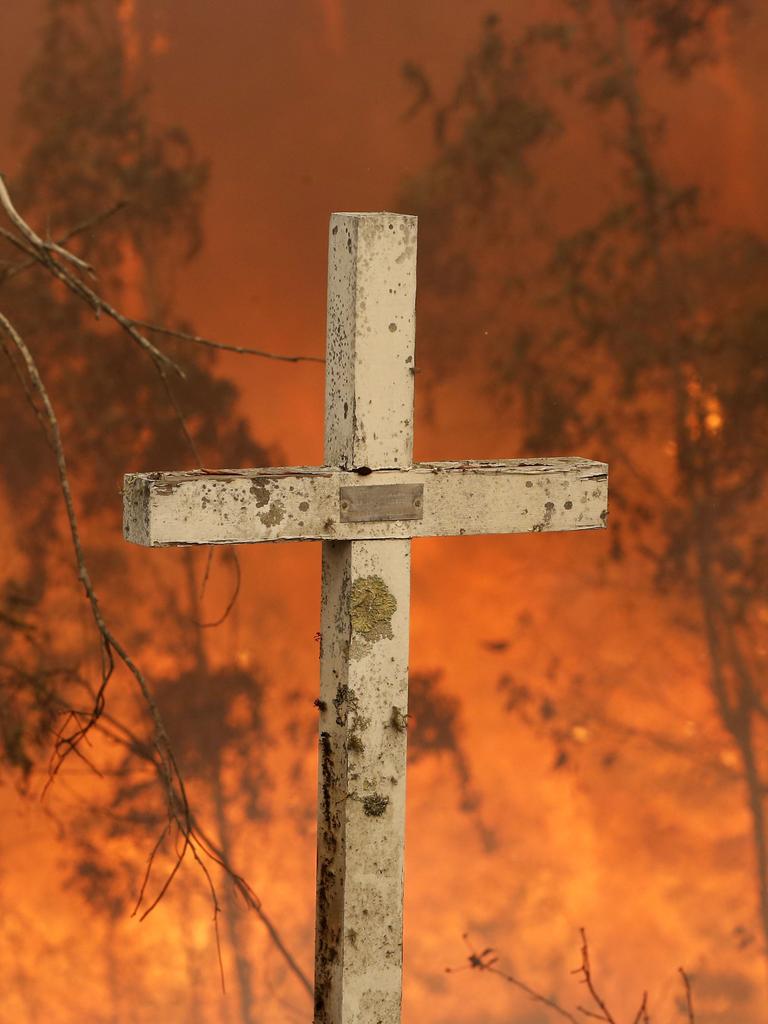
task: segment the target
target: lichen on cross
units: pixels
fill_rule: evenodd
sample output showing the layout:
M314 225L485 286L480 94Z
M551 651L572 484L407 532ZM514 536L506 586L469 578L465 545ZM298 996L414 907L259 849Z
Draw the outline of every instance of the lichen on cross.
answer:
M315 1024L399 1024L402 976L402 929L411 539L416 537L593 529L604 526L607 513L607 465L579 458L437 463L412 463L416 269L416 217L388 213L342 213L330 218L326 382L325 465L318 467L130 474L124 484L124 533L127 540L151 547L312 540L323 541L316 935Z

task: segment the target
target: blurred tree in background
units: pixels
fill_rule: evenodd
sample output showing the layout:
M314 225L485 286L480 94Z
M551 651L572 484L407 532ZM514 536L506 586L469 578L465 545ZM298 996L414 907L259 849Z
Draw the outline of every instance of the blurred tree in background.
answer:
M104 219L76 237L77 254L98 268L101 291L135 316L165 321L171 299L171 269L193 255L201 241L200 209L207 170L181 129L159 130L150 127L142 89L131 85L114 10L94 0L48 0L40 51L26 76L20 113L27 141L24 160L11 190L22 213L56 238L105 214ZM99 584L119 578L120 601L128 602L133 589L120 553L104 534L117 535L121 512L118 490L123 473L131 468L194 465L198 457L238 464L268 459L268 453L250 438L244 420L235 413L236 390L215 373L213 355L171 339L166 349L184 364L186 378L169 383L114 324L99 322L87 306L36 267L17 273L18 255L9 245L3 252L5 275L0 275L1 306L33 350L59 416L80 513L86 523L88 555ZM4 499L13 510L13 559L3 583L5 604L1 623L7 673L11 663L29 665L29 672L8 678L2 692L3 752L7 762L23 772L31 770L38 744L68 699L60 688L64 675L76 682L79 652L56 650L78 630L47 627L40 606L62 587L61 563L68 563L58 484L45 437L28 406L16 375L4 374L1 381L0 434L5 454L1 468ZM27 658L10 658L9 646L27 648Z
M406 185L402 202L420 215L422 235L430 239L420 266L422 345L433 343L442 376L488 365L488 388L506 410L514 407L526 456L584 448L612 463L612 556L621 563L643 559L658 588L688 635L695 634L707 652L709 694L721 727L737 754L736 766L750 815L758 927L768 945L768 660L768 536L765 517L768 456L768 365L766 359L768 244L754 231L720 227L711 216L696 181L678 180L667 144L676 127L652 101L705 70L726 44L732 19L749 16L744 6L722 0L563 0L562 17L509 39L499 18L490 16L448 102L433 99L427 70L406 66L407 78L421 84L418 108L432 111L436 154L429 169ZM503 687L508 707L530 714L538 691L537 723L557 740L560 768L568 759L569 723L583 721L590 705L608 706L610 687L596 669L592 696L583 676L572 679L551 660L534 686L507 678ZM622 745L615 727L604 755ZM657 736L657 742L675 746L673 737Z
M199 613L168 598L174 582L134 579L128 572L128 553L120 544L120 482L125 471L200 464L266 464L271 455L253 439L235 408L237 389L215 373L215 355L171 337L163 349L184 367L185 377L170 379L113 322L97 320L92 309L38 266L22 267L18 251L0 240L0 308L32 350L59 420L87 559L94 584L131 651L176 654L180 675L156 684L157 703L183 772L202 779L203 811L211 804L218 833L212 845L229 862L230 849L222 774L224 762L240 757L248 818L260 814L261 761L249 755L266 741L259 706L260 683L250 670L222 667L213 672L219 684L211 689ZM201 210L208 169L182 130L151 127L137 69L129 65L115 6L92 0L47 0L39 50L25 78L19 112L25 146L21 168L8 187L21 214L57 240L75 232L69 247L97 270L99 293L132 317L165 325L171 315L174 271L196 253L202 241ZM84 620L55 463L36 415L37 397L25 385L23 365L6 349L14 371L0 376L0 503L8 509L0 610L0 767L26 789L33 772L44 771L53 738L60 737L70 709L89 708L100 674L96 628ZM117 780L70 822L77 851L72 877L102 921L112 922L105 952L114 1019L122 1012L115 966L116 922L130 912L147 857L168 820L152 759L151 725L139 695L119 672L110 683L109 707L99 724L102 740L83 757ZM229 885L224 896L226 933L240 991L240 1019L246 1024L253 1016L246 943L239 938L240 914ZM178 854L170 833L158 851L172 862ZM112 801L105 820L101 800ZM184 563L194 575L191 553Z
M435 101L423 68L406 68L433 116L436 157L424 174L408 183L401 203L421 217L419 345L443 376L470 370L487 376L487 390L522 426L527 453L581 449L611 462L613 569L605 578L619 588L624 566L643 564L674 620L707 653L709 690L720 726L693 747L661 729L643 734L662 749L695 759L695 771L742 785L751 819L758 913L754 918L768 940L767 732L765 466L768 437L765 339L768 250L763 237L716 224L696 181L681 180L666 146L676 126L659 111L659 96L703 73L724 47L730 21L746 12L728 0L562 0L562 16L510 40L499 18L489 18L448 102ZM188 371L185 380L168 380L130 341L38 268L20 269L18 252L0 240L0 307L32 347L60 417L90 567L110 614L135 650L161 657L155 692L180 764L223 855L233 846L233 821L264 816L265 755L270 739L260 670L211 658L200 623L200 576L191 553L179 562L179 579L128 575L129 551L119 545L119 482L125 470L204 464L259 465L273 461L236 413L236 389L217 374L211 354L169 338L166 348ZM20 114L25 130L25 159L10 189L27 220L57 239L78 230L70 245L99 271L99 289L132 315L165 324L171 318L174 271L198 250L207 168L183 131L153 126L112 5L94 0L47 0L41 47L25 81ZM43 765L66 709L87 704L100 671L96 630L81 616L55 465L17 373L0 375L0 501L5 557L0 584L0 763L22 788ZM151 757L141 704L117 676L99 754L115 781L105 788L109 815L87 808L71 879L107 927L104 970L111 980L117 929L164 814L147 758ZM500 699L552 739L557 770L579 761L590 729L601 771L609 772L637 727L611 714L611 696L626 684L594 665L589 679L536 643L522 677L501 676ZM412 760L445 757L459 785L462 811L474 812L487 849L494 837L484 824L457 706L434 671L414 678ZM227 887L222 898L224 951L234 964L240 1021L253 1020L254 987L242 914ZM208 1019L199 997L200 949L184 926L178 948L188 964L185 989L140 993L142 1004L158 1016L176 998L190 1021ZM728 1008L705 1021L728 1021L751 1004L749 987L724 970L722 978L696 979ZM34 1020L57 992L37 992L20 959L9 968ZM8 943L18 947L32 927L19 910L3 924ZM115 987L103 1020L118 1018L135 995ZM737 755L733 765L719 764L713 742L728 736ZM650 685L674 689L673 672ZM187 921L187 889L176 916Z

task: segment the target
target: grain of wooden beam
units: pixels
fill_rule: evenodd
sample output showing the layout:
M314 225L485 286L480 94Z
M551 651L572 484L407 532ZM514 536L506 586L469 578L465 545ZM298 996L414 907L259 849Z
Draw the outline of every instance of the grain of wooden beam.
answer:
M364 476L325 467L309 467L214 473L164 473L127 475L124 489L125 539L151 547L197 544L228 544L299 540L353 540L596 529L605 526L607 513L607 464L576 458L560 458L541 461L522 460L418 464L407 470L379 470ZM380 485L421 485L423 489L423 517L417 520L343 521L340 506L340 489Z

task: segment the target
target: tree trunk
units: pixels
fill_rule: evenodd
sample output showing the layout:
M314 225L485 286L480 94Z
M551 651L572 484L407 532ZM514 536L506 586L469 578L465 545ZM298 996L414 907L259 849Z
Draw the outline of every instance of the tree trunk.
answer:
M234 889L229 879L225 879L223 885L224 922L228 940L233 956L238 984L239 1007L241 1024L255 1024L256 1019L254 1011L255 1003L251 981L251 967L245 952L241 932L240 908L237 903ZM231 847L229 833L229 828L220 777L218 770L214 777L212 788L220 848L227 862L231 862Z
M251 969L241 936L239 909L231 881L225 877L223 881L223 922L226 935L232 954L237 982L240 1024L255 1024L256 1019L254 1011L255 1000L251 983ZM208 666L201 628L195 624L200 621L200 604L195 579L193 553L187 549L185 553L189 607L192 624L192 639L196 670L202 679L208 676ZM231 843L220 773L220 764L211 765L212 773L211 786L220 850L226 863L231 863Z
M696 553L695 582L702 618L710 668L710 686L721 722L736 745L741 759L751 823L759 920L764 942L763 954L768 958L768 837L764 787L757 758L754 725L757 708L754 695L756 691L749 671L734 651L726 652L721 630L731 629L718 592L713 547L716 537L710 514L717 501L713 464L702 441L696 451L686 424L688 408L686 388L681 369L682 339L674 337L677 314L686 312L688 303L683 293L670 293L671 276L664 252L664 231L659 204L663 181L656 165L643 122L643 105L637 82L637 72L630 49L628 0L611 0L611 9L616 27L616 50L621 66L622 89L620 98L626 119L626 154L637 176L637 185L645 210L645 231L654 262L663 314L669 319L670 343L669 369L673 395L680 486L691 509L691 527L695 534ZM729 694L729 676L737 682L735 695Z
M766 818L762 786L751 731L739 748L743 766L748 802L750 808L752 821L753 843L755 855L759 910L764 942L764 951L768 956L768 844L766 828Z

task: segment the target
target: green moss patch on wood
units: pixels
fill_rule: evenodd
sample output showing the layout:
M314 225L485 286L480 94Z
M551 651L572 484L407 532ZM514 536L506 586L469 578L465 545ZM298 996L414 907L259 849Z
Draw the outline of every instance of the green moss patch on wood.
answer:
M353 582L350 606L351 623L354 631L367 640L373 642L384 638L391 639L393 635L391 625L391 620L397 607L397 602L380 576L359 577Z

